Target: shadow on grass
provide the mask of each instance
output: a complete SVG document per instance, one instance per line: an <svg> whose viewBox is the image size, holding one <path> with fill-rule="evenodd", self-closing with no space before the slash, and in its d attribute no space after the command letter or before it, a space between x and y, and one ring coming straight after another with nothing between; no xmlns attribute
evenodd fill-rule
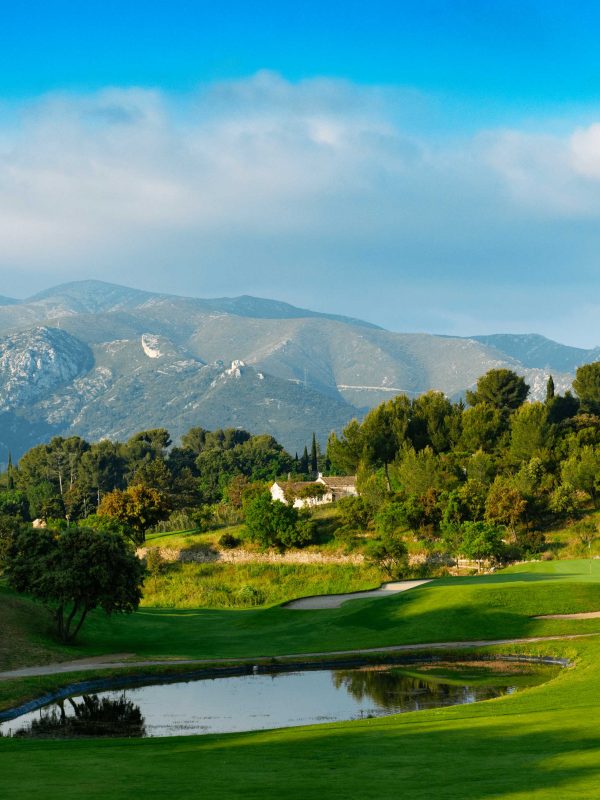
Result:
<svg viewBox="0 0 600 800"><path fill-rule="evenodd" d="M0 745L4 796L6 800L39 795L42 786L45 800L71 800L75 798L124 800L135 796L176 797L180 800L202 797L259 799L284 797L288 800L370 798L389 800L410 796L411 800L479 800L534 796L553 798L595 797L600 779L600 738L592 726L579 727L572 718L561 726L561 716L546 715L539 721L530 715L516 725L514 719L473 714L468 720L423 712L413 715L344 725L220 736L133 741L58 743L9 741Z"/></svg>

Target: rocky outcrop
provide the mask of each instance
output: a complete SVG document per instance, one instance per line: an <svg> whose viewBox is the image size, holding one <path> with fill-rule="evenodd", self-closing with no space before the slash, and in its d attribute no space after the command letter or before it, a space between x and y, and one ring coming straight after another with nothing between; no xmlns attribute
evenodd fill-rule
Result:
<svg viewBox="0 0 600 800"><path fill-rule="evenodd" d="M16 333L0 340L0 411L6 411L34 403L63 385L67 384L83 374L92 367L93 359L90 349L83 343L68 333L59 329L40 326L27 331Z"/></svg>

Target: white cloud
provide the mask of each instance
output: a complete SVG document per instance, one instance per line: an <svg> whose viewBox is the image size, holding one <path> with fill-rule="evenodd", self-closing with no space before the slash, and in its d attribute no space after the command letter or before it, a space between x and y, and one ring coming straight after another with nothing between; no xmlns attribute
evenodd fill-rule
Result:
<svg viewBox="0 0 600 800"><path fill-rule="evenodd" d="M563 135L507 130L483 131L473 136L432 138L415 123L428 100L415 92L361 87L335 80L313 80L292 84L268 72L246 80L218 83L181 98L143 89L109 89L88 95L54 94L28 103L0 124L0 275L6 285L25 293L31 288L27 274L67 277L96 277L201 294L260 292L311 303L358 315L367 292L390 325L393 301L399 318L414 318L404 299L426 277L433 306L426 312L442 321L473 319L473 309L461 308L459 291L450 310L442 306L449 286L468 285L470 301L479 292L482 322L488 317L496 286L530 287L541 281L557 284L557 314L567 265L571 283L595 281L600 201L600 123ZM362 315L377 319L377 311L362 310Z"/></svg>

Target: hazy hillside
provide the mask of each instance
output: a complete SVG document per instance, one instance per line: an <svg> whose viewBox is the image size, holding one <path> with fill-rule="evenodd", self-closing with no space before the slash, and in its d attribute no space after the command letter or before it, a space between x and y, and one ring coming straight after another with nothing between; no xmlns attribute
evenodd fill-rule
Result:
<svg viewBox="0 0 600 800"><path fill-rule="evenodd" d="M270 432L293 451L302 449L314 430L323 443L331 429L339 429L353 416L402 391L414 395L437 388L456 399L489 368L509 367L523 373L532 387L532 397L543 396L548 370L552 370L559 392L569 387L575 367L597 353L567 347L538 336L499 335L467 339L417 334L393 333L361 321L299 309L285 303L249 297L204 300L145 292L95 281L85 281L56 287L27 299L0 306L0 448L11 448L16 457L34 442L55 434L124 438L143 427L167 426L175 438L190 427L242 426L254 432Z"/></svg>
<svg viewBox="0 0 600 800"><path fill-rule="evenodd" d="M516 359L526 368L537 368L572 373L582 364L597 361L600 357L600 347L589 350L563 345L536 334L497 334L493 335L471 337L486 345L493 347L505 356Z"/></svg>

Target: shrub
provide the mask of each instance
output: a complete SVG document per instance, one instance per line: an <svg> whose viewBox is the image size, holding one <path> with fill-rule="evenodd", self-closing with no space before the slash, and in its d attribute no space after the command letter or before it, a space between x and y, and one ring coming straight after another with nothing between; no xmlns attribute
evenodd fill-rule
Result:
<svg viewBox="0 0 600 800"><path fill-rule="evenodd" d="M300 547L311 542L314 535L314 526L309 514L277 501L272 501L270 494L264 493L250 502L245 509L246 525L250 539L256 542L264 549L274 547L282 551L290 547Z"/></svg>
<svg viewBox="0 0 600 800"><path fill-rule="evenodd" d="M225 533L219 538L218 542L219 546L224 549L233 549L237 547L241 544L241 539L238 537L230 533Z"/></svg>
<svg viewBox="0 0 600 800"><path fill-rule="evenodd" d="M406 572L408 568L408 553L406 545L398 536L386 536L382 539L369 543L367 551L367 560L377 566L391 579L397 579L403 576Z"/></svg>
<svg viewBox="0 0 600 800"><path fill-rule="evenodd" d="M237 595L239 601L244 605L258 606L264 603L264 596L262 592L254 587L246 584L239 589Z"/></svg>

